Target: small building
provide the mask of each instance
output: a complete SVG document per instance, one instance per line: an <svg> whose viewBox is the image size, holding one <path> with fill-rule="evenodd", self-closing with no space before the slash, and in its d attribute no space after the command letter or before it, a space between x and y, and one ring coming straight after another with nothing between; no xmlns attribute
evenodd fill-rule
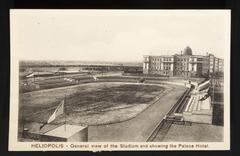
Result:
<svg viewBox="0 0 240 156"><path fill-rule="evenodd" d="M47 142L87 142L88 140L88 127L84 126L73 125L65 124L56 128L45 133L40 135L40 141Z"/></svg>

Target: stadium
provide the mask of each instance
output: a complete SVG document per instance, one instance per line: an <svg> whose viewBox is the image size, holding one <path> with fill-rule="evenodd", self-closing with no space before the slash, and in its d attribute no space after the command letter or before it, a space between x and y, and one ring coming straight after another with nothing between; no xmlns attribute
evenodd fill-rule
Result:
<svg viewBox="0 0 240 156"><path fill-rule="evenodd" d="M166 128L168 132L172 124L180 124L184 125L194 123L205 123L212 124L212 106L208 106L211 102L204 104L207 100L200 101L207 93L207 88L209 88L209 81L204 78L191 78L185 79L181 77L158 77L136 74L135 67L127 67L127 71L120 71L125 68L117 66L117 71L112 69L100 72L95 69L90 70L88 65L88 71L64 69L63 71L36 71L29 73L25 72L20 72L19 91L19 107L18 136L19 141L39 141L40 134L44 134L64 124L83 126L88 127L87 141L162 141L161 137L167 135ZM49 119L61 103L64 103L63 112L56 117L51 123L48 123ZM134 68L132 76L128 70L132 68ZM195 92L198 86L198 93Z"/></svg>

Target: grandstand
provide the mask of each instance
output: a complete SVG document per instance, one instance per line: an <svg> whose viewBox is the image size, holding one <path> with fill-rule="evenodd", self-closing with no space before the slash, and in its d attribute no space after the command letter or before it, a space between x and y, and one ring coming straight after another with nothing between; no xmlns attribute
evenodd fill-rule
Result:
<svg viewBox="0 0 240 156"><path fill-rule="evenodd" d="M60 78L62 79L56 78L49 78L47 79L38 80L32 81L22 81L20 84L20 93L30 92L33 91L37 90L48 89L60 87L69 86L73 85L78 84L78 81L74 80L76 79L64 78Z"/></svg>
<svg viewBox="0 0 240 156"><path fill-rule="evenodd" d="M206 80L198 84L198 83L194 82L196 83L191 83L192 87L187 91L185 93L179 100L181 101L177 103L176 102L175 108L173 108L172 112L167 114L166 119L166 121L170 121L174 123L179 123L181 120L182 124L190 122L190 123L194 122L199 123L203 123L212 124L212 115L213 109L211 103L211 97L209 92L210 80ZM188 87L188 85L185 86Z"/></svg>
<svg viewBox="0 0 240 156"><path fill-rule="evenodd" d="M209 94L209 90L210 82L211 81L207 80L197 86L192 92L183 112L182 111L184 121L195 122L200 123L204 123L211 124L212 122L212 114L211 97Z"/></svg>

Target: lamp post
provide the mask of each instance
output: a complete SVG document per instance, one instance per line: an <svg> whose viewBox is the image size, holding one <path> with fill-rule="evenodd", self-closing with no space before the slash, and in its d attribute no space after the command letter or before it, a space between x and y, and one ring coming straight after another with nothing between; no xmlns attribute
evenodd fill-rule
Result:
<svg viewBox="0 0 240 156"><path fill-rule="evenodd" d="M189 70L187 70L187 78L189 82Z"/></svg>
<svg viewBox="0 0 240 156"><path fill-rule="evenodd" d="M214 73L211 78L212 86L213 93L212 94L212 107L214 104L214 96L215 84L215 80Z"/></svg>

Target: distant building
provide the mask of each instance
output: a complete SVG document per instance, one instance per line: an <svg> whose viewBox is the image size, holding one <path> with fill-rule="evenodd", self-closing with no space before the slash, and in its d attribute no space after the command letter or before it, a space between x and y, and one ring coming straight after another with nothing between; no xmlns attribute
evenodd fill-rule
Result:
<svg viewBox="0 0 240 156"><path fill-rule="evenodd" d="M144 56L143 65L143 73L146 74L156 74L172 76L184 76L188 77L193 76L201 76L211 74L209 73L223 72L223 59L218 58L211 54L203 55L194 55L192 54L192 50L191 48L187 46L183 51L183 53L181 50L181 54L170 55L166 55L154 56L150 55Z"/></svg>
<svg viewBox="0 0 240 156"><path fill-rule="evenodd" d="M224 60L219 58L216 58L214 55L210 54L209 57L209 72L210 74L222 72L224 71Z"/></svg>

